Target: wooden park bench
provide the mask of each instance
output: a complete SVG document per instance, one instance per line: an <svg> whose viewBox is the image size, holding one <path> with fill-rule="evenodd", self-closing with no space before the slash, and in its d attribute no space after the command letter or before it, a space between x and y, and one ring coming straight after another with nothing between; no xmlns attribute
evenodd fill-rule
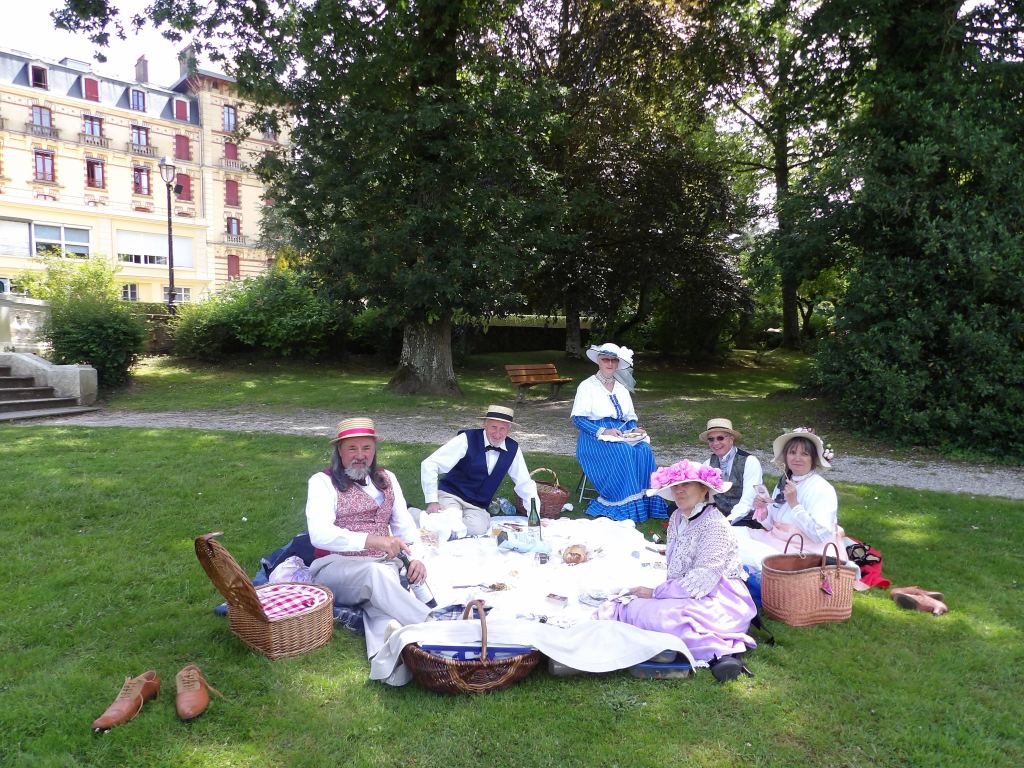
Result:
<svg viewBox="0 0 1024 768"><path fill-rule="evenodd" d="M570 378L560 377L553 363L540 364L506 365L505 369L512 383L518 385L518 393L516 402L521 402L525 399L528 389L535 384L551 384L551 398L556 397L562 385L573 380Z"/></svg>

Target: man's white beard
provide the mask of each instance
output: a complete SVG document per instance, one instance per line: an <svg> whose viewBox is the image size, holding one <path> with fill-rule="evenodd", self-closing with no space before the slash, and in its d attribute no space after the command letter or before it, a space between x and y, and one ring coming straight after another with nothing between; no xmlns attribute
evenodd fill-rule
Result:
<svg viewBox="0 0 1024 768"><path fill-rule="evenodd" d="M346 476L355 481L360 482L366 479L369 473L369 465L353 465L343 469L346 475Z"/></svg>

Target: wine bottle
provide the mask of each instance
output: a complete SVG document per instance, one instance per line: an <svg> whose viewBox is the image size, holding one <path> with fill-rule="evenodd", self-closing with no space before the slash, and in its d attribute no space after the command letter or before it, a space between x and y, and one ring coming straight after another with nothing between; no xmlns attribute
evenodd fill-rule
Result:
<svg viewBox="0 0 1024 768"><path fill-rule="evenodd" d="M437 603L428 585L424 581L418 584L410 582L410 586L417 599L431 608L437 607ZM407 553L401 550L397 557L402 562L407 574L411 563Z"/></svg>
<svg viewBox="0 0 1024 768"><path fill-rule="evenodd" d="M540 541L543 539L541 526L541 522L536 499L530 499L530 508L527 525L530 536L536 541Z"/></svg>

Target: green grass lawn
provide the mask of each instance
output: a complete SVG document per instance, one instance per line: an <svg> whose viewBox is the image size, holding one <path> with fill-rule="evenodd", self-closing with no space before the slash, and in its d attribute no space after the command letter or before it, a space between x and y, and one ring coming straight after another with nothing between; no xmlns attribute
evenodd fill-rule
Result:
<svg viewBox="0 0 1024 768"><path fill-rule="evenodd" d="M0 567L8 591L0 612L0 766L438 766L1018 766L1024 762L1021 581L1022 503L865 486L840 486L841 520L847 530L884 551L887 575L899 584L916 583L945 591L952 612L943 618L901 610L881 590L855 596L854 617L846 624L796 629L773 623L778 645L750 655L755 678L720 687L707 673L682 681L638 681L626 673L558 679L540 670L512 690L480 697L441 698L413 686L397 689L370 682L362 639L339 632L328 646L299 658L270 662L246 649L210 611L219 598L194 557L192 538L219 529L224 543L247 569L302 528L306 478L326 462L324 439L180 430L106 429L7 426L0 429L4 486L0 516L7 553ZM125 677L153 668L164 678L164 692L133 721L102 736L92 735L88 725L110 703ZM178 723L173 708L174 674L187 662L197 662L226 697L190 725ZM417 479L424 446L384 443L381 460L396 471L412 502L420 502ZM575 482L572 458L533 455L531 465L549 465Z"/></svg>

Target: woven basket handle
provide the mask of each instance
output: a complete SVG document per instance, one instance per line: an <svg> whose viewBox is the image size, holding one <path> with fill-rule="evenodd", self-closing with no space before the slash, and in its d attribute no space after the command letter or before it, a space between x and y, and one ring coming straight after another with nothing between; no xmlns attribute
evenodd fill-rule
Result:
<svg viewBox="0 0 1024 768"><path fill-rule="evenodd" d="M529 475L531 479L539 472L545 472L550 473L553 479L553 485L559 486L558 478L556 474L553 470L546 468L538 468L533 471Z"/></svg>
<svg viewBox="0 0 1024 768"><path fill-rule="evenodd" d="M835 552L835 569L838 575L841 564L837 545L832 540L825 545L822 552L821 567L822 571L827 567L826 563L828 547L832 547Z"/></svg>
<svg viewBox="0 0 1024 768"><path fill-rule="evenodd" d="M788 554L788 550L790 544L794 538L799 537L800 541L800 548L799 555L802 556L804 555L803 548L804 550L804 539L801 533L793 533L787 540L783 555L784 554ZM824 559L822 562L824 563Z"/></svg>
<svg viewBox="0 0 1024 768"><path fill-rule="evenodd" d="M469 618L474 608L476 608L478 613L481 626L481 660L485 661L487 658L487 634L486 613L483 601L478 599L471 601L466 605L461 619L465 620Z"/></svg>

